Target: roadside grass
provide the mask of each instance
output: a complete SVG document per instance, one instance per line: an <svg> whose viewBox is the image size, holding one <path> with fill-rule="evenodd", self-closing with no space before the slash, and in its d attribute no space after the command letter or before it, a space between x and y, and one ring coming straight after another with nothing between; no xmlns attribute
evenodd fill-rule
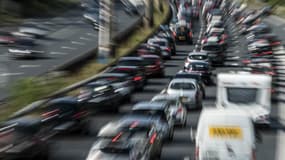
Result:
<svg viewBox="0 0 285 160"><path fill-rule="evenodd" d="M6 119L13 113L33 102L43 98L63 88L80 81L84 80L101 72L120 57L127 55L131 51L139 44L143 42L148 36L155 32L161 23L166 20L167 16L170 11L167 2L163 1L164 12L162 13L158 11L157 7L155 7L154 12L154 27L150 28L151 27L142 26L138 27L136 31L135 31L124 41L118 44L116 49L117 53L115 58L110 59L108 64L102 64L97 62L95 58L90 60L79 69L75 72L62 76L55 78L50 78L47 76L44 78L35 77L25 78L15 83L11 88L11 97L5 105L6 106L1 106L0 115L0 122ZM76 90L72 91L67 95L74 95L78 94L79 88Z"/></svg>

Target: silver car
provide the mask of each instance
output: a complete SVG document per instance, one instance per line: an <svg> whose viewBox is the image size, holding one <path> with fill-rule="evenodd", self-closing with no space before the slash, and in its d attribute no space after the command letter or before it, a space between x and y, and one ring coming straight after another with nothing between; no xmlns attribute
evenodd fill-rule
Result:
<svg viewBox="0 0 285 160"><path fill-rule="evenodd" d="M166 94L158 94L152 98L152 101L157 102L169 102L170 104L170 112L171 114L174 118L175 125L179 125L185 127L187 122L187 109L185 105L181 102L181 97L177 96L170 95Z"/></svg>
<svg viewBox="0 0 285 160"><path fill-rule="evenodd" d="M205 52L198 52L192 51L194 52L190 52L187 57L185 61L184 67L187 67L190 63L195 62L202 62L200 61L205 62L209 62L209 58L207 53Z"/></svg>
<svg viewBox="0 0 285 160"><path fill-rule="evenodd" d="M174 95L181 96L182 103L184 103L187 107L187 109L199 108L200 109L202 108L202 104L203 94L201 89L198 83L195 79L173 79L169 84L166 90L166 93L170 95Z"/></svg>

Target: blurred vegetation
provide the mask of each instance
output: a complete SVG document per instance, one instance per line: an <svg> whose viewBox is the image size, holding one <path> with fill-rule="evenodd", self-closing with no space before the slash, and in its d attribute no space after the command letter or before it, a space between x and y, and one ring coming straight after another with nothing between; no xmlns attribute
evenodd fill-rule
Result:
<svg viewBox="0 0 285 160"><path fill-rule="evenodd" d="M56 78L47 76L48 77L42 78L37 77L25 78L14 84L11 88L11 98L5 106L1 108L0 113L0 121L5 120L10 115L16 111L37 100L39 100L53 93L58 90L80 81L88 78L102 71L112 63L118 58L125 55L131 51L135 47L139 44L143 42L147 37L157 30L157 29L162 22L165 21L169 12L169 9L167 1L163 2L164 12L162 13L158 11L157 7L155 8L154 13L154 27L151 28L143 26L139 26L137 30L124 41L117 45L117 53L115 58L110 59L108 64L103 64L97 63L96 59L91 59L79 69L75 72L69 73L66 75L60 76ZM69 93L69 95L76 95L79 90L76 90Z"/></svg>
<svg viewBox="0 0 285 160"><path fill-rule="evenodd" d="M278 16L285 18L285 0L243 0L241 1L247 3L250 8L255 9L259 9L264 6L268 6L268 5L273 7L273 13L277 15Z"/></svg>

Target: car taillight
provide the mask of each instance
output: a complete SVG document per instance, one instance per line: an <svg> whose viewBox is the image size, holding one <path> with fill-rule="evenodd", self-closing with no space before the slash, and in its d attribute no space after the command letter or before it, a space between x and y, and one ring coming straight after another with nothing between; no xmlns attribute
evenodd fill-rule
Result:
<svg viewBox="0 0 285 160"><path fill-rule="evenodd" d="M60 111L59 109L57 109L47 112L43 113L41 116L45 118L50 117L57 115Z"/></svg>
<svg viewBox="0 0 285 160"><path fill-rule="evenodd" d="M272 54L274 52L270 51L265 51L267 52L262 52L262 54L269 55L267 54Z"/></svg>
<svg viewBox="0 0 285 160"><path fill-rule="evenodd" d="M133 78L134 81L138 81L142 80L142 76L137 76Z"/></svg>
<svg viewBox="0 0 285 160"><path fill-rule="evenodd" d="M264 72L267 74L271 76L275 75L275 73L271 71L272 72Z"/></svg>
<svg viewBox="0 0 285 160"><path fill-rule="evenodd" d="M218 43L221 44L225 43L224 42L224 40L222 40Z"/></svg>
<svg viewBox="0 0 285 160"><path fill-rule="evenodd" d="M242 63L247 64L248 64L252 61L248 60L242 60Z"/></svg>
<svg viewBox="0 0 285 160"><path fill-rule="evenodd" d="M119 132L112 140L112 142L114 142L118 141L121 136L122 136L123 132Z"/></svg>
<svg viewBox="0 0 285 160"><path fill-rule="evenodd" d="M279 45L282 43L279 41L271 43L272 46Z"/></svg>
<svg viewBox="0 0 285 160"><path fill-rule="evenodd" d="M169 47L165 49L170 52L171 50L171 48Z"/></svg>
<svg viewBox="0 0 285 160"><path fill-rule="evenodd" d="M256 153L254 149L252 149L252 160L256 160Z"/></svg>
<svg viewBox="0 0 285 160"><path fill-rule="evenodd" d="M177 111L177 113L183 112L182 111L182 107L180 105Z"/></svg>
<svg viewBox="0 0 285 160"><path fill-rule="evenodd" d="M192 37L192 32L189 32L189 37Z"/></svg>
<svg viewBox="0 0 285 160"><path fill-rule="evenodd" d="M196 147L195 150L195 159L198 160L199 160L199 147Z"/></svg>
<svg viewBox="0 0 285 160"><path fill-rule="evenodd" d="M157 135L157 133L155 133L151 136L150 140L150 144L153 144L155 142Z"/></svg>
<svg viewBox="0 0 285 160"><path fill-rule="evenodd" d="M79 119L87 115L89 113L86 111L82 111L80 112L79 112L73 115L72 118L77 119Z"/></svg>

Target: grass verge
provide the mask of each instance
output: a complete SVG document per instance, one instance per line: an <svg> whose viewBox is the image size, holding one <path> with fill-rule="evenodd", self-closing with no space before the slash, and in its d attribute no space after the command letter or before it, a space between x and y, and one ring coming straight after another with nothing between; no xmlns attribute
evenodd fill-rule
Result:
<svg viewBox="0 0 285 160"><path fill-rule="evenodd" d="M163 1L164 12L159 12L156 6L154 12L154 27L150 28L149 27L141 26L128 38L122 42L117 45L117 51L116 58L110 60L108 64L103 64L97 63L95 58L89 61L74 73L69 74L61 77L53 78L40 78L36 77L26 78L17 82L11 89L11 98L5 105L1 107L0 114L0 122L8 118L11 114L27 105L31 103L55 92L56 91L75 83L88 78L99 73L100 72L112 63L118 58L122 56L126 55L131 51L139 44L141 43L154 32L155 32L161 23L165 21L170 11L167 2ZM71 95L77 94L78 89L68 94Z"/></svg>
<svg viewBox="0 0 285 160"><path fill-rule="evenodd" d="M262 7L267 5L274 6L273 9L273 13L278 16L284 18L285 18L285 0L243 0L242 2L247 4L249 8L254 9L260 9Z"/></svg>

